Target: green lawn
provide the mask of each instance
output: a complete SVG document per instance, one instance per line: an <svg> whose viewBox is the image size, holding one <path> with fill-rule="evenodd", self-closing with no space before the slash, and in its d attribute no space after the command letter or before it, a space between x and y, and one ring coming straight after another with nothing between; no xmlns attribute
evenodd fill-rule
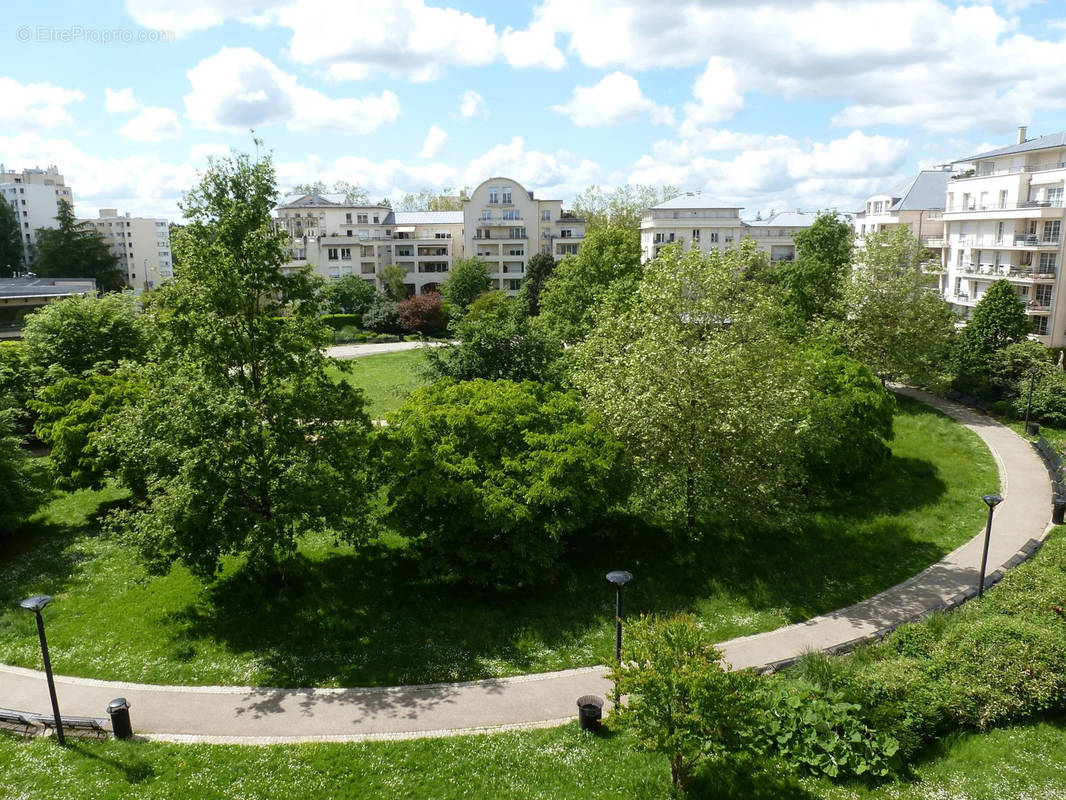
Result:
<svg viewBox="0 0 1066 800"><path fill-rule="evenodd" d="M385 414L400 405L410 392L428 382L423 373L424 357L420 349L409 350L351 359L329 368L331 373L337 380L345 380L362 389L367 402L367 410L373 419L383 418Z"/></svg>
<svg viewBox="0 0 1066 800"><path fill-rule="evenodd" d="M115 490L61 495L38 516L18 546L0 556L0 662L38 668L39 654L31 616L17 609L17 600L40 591L56 595L46 614L52 658L57 673L139 682L284 686L329 685L385 685L499 676L608 662L612 655L613 594L602 576L612 568L629 568L636 576L625 597L628 613L693 611L701 616L719 639L766 630L852 603L902 580L941 557L981 528L984 507L976 496L999 487L993 460L975 435L925 406L904 401L897 417L893 459L862 485L793 528L765 530L741 540L709 538L682 558L662 534L633 540L619 530L609 549L601 545L572 559L554 586L503 593L442 584L420 576L418 560L391 535L358 552L323 537L307 541L283 591L262 587L230 560L218 581L205 587L180 566L164 577L148 577L127 545L99 534L95 515L121 497Z"/></svg>
<svg viewBox="0 0 1066 800"><path fill-rule="evenodd" d="M467 800L475 798L572 799L619 798L667 800L670 796L666 758L637 751L631 735L588 736L573 723L557 729L399 742L290 745L250 747L75 740L66 751L49 739L26 741L0 733L0 798L46 800L117 800L121 798L212 800L216 798L423 798ZM710 800L1046 800L1066 797L1066 727L1060 722L1039 722L984 733L952 735L901 779L870 788L859 783L836 785L824 780L799 780L779 767L765 765L761 773L738 767L716 769L705 786L689 795Z"/></svg>

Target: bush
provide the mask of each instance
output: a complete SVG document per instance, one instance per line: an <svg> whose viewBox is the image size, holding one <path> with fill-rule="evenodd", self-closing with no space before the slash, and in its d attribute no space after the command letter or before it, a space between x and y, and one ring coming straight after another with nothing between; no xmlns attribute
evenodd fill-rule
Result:
<svg viewBox="0 0 1066 800"><path fill-rule="evenodd" d="M355 275L345 275L334 281L327 282L322 288L321 293L322 304L329 313L359 315L363 313L375 295L375 289L371 283Z"/></svg>
<svg viewBox="0 0 1066 800"><path fill-rule="evenodd" d="M388 418L389 425L380 434L385 453L383 470L389 484L390 518L400 533L415 541L422 552L421 565L428 573L449 575L473 584L510 587L549 581L570 540L586 531L625 496L626 479L622 446L600 426L598 416L585 414L576 394L557 392L542 384L479 380L459 383L446 380L417 391Z"/></svg>
<svg viewBox="0 0 1066 800"><path fill-rule="evenodd" d="M26 423L20 419L27 407L27 402L34 394L36 385L29 366L24 356L23 344L19 341L0 341L0 412L11 409L20 420L13 420L17 428L24 429Z"/></svg>
<svg viewBox="0 0 1066 800"><path fill-rule="evenodd" d="M409 333L416 332L428 335L434 335L443 332L447 323L447 318L440 294L435 291L420 295L414 295L399 303L397 307L399 316L399 324L402 330Z"/></svg>
<svg viewBox="0 0 1066 800"><path fill-rule="evenodd" d="M21 449L19 438L14 435L14 415L12 411L0 409L0 485L3 489L0 493L0 537L11 534L18 524L37 507L44 495L33 479L31 471L31 461L27 453Z"/></svg>
<svg viewBox="0 0 1066 800"><path fill-rule="evenodd" d="M1032 401L1032 417L1047 425L1055 427L1066 427L1066 373L1056 370L1039 378L1035 384ZM1013 409L1018 416L1024 415L1028 399L1028 379L1023 379L1017 386Z"/></svg>
<svg viewBox="0 0 1066 800"><path fill-rule="evenodd" d="M363 314L363 324L367 329L379 333L396 333L400 332L399 323L399 314L395 302L383 293L377 293Z"/></svg>
<svg viewBox="0 0 1066 800"><path fill-rule="evenodd" d="M362 314L328 314L321 317L322 322L335 331L339 331L349 327L358 329L362 324Z"/></svg>
<svg viewBox="0 0 1066 800"><path fill-rule="evenodd" d="M350 343L361 340L359 337L364 336L356 327L350 326L346 326L336 331L334 335L334 342L338 344Z"/></svg>

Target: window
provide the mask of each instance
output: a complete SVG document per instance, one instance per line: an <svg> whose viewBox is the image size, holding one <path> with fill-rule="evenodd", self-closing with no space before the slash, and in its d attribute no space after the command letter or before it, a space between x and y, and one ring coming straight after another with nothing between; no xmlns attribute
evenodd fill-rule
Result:
<svg viewBox="0 0 1066 800"><path fill-rule="evenodd" d="M550 210L541 210L541 221L550 221Z"/></svg>
<svg viewBox="0 0 1066 800"><path fill-rule="evenodd" d="M502 200L503 204L512 204L511 188L503 188L502 193Z"/></svg>
<svg viewBox="0 0 1066 800"><path fill-rule="evenodd" d="M347 237L352 237L353 235L353 230L351 229L347 229L346 234Z"/></svg>
<svg viewBox="0 0 1066 800"><path fill-rule="evenodd" d="M482 238L487 239L491 238L491 233L490 229L478 229L476 236L476 238Z"/></svg>
<svg viewBox="0 0 1066 800"><path fill-rule="evenodd" d="M710 243L719 243L719 233L716 231L712 231L710 234Z"/></svg>
<svg viewBox="0 0 1066 800"><path fill-rule="evenodd" d="M1034 302L1038 305L1044 307L1049 307L1051 303L1052 288L1051 284L1043 284L1034 286L1034 294L1035 292Z"/></svg>
<svg viewBox="0 0 1066 800"><path fill-rule="evenodd" d="M699 243L700 239L700 229L693 229L691 237L693 242Z"/></svg>
<svg viewBox="0 0 1066 800"><path fill-rule="evenodd" d="M1044 222L1043 233L1043 241L1050 243L1057 243L1060 235L1061 224L1061 220L1049 220Z"/></svg>
<svg viewBox="0 0 1066 800"><path fill-rule="evenodd" d="M378 224L379 222L379 217L378 215L374 215L373 218L373 222L374 224Z"/></svg>
<svg viewBox="0 0 1066 800"><path fill-rule="evenodd" d="M1047 189L1047 199L1052 207L1061 207L1063 204L1063 187L1056 187Z"/></svg>
<svg viewBox="0 0 1066 800"><path fill-rule="evenodd" d="M573 238L573 230L571 229L565 228L560 230L560 238Z"/></svg>
<svg viewBox="0 0 1066 800"><path fill-rule="evenodd" d="M1032 332L1036 335L1047 335L1048 329L1048 316L1032 316Z"/></svg>
<svg viewBox="0 0 1066 800"><path fill-rule="evenodd" d="M521 279L505 279L503 282L505 290L516 291L520 289L522 283Z"/></svg>
<svg viewBox="0 0 1066 800"><path fill-rule="evenodd" d="M1006 208L1007 198L1007 190L1004 189L999 191L999 198L998 205L1000 209Z"/></svg>
<svg viewBox="0 0 1066 800"><path fill-rule="evenodd" d="M439 231L434 233L434 238L439 239L448 239L452 238L451 233L447 232L441 232Z"/></svg>
<svg viewBox="0 0 1066 800"><path fill-rule="evenodd" d="M348 211L345 215L345 221L350 224L352 221L352 214Z"/></svg>
<svg viewBox="0 0 1066 800"><path fill-rule="evenodd" d="M341 260L351 260L351 247L345 247L340 249Z"/></svg>
<svg viewBox="0 0 1066 800"><path fill-rule="evenodd" d="M505 209L502 216L504 220L518 220L521 218L518 209Z"/></svg>
<svg viewBox="0 0 1066 800"><path fill-rule="evenodd" d="M339 256L339 252L338 248L328 248L327 254L328 260L333 261L338 260Z"/></svg>
<svg viewBox="0 0 1066 800"><path fill-rule="evenodd" d="M489 198L488 203L494 205L499 204L499 190L496 188L489 188Z"/></svg>
<svg viewBox="0 0 1066 800"><path fill-rule="evenodd" d="M509 251L509 255L514 256L524 256L524 248L518 247L516 248L511 248Z"/></svg>
<svg viewBox="0 0 1066 800"><path fill-rule="evenodd" d="M576 255L578 251L578 244L559 244L556 252L560 255Z"/></svg>
<svg viewBox="0 0 1066 800"><path fill-rule="evenodd" d="M1040 253L1039 272L1043 274L1053 274L1056 266L1056 253L1045 253Z"/></svg>
<svg viewBox="0 0 1066 800"><path fill-rule="evenodd" d="M364 213L358 213L357 216L357 224L368 224L368 214Z"/></svg>
<svg viewBox="0 0 1066 800"><path fill-rule="evenodd" d="M526 231L524 227L520 228L509 228L509 238L514 239L524 239L526 236Z"/></svg>

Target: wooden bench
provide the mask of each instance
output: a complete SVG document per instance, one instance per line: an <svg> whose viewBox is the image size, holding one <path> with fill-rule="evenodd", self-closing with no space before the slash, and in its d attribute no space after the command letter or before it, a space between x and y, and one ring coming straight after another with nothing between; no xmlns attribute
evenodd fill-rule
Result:
<svg viewBox="0 0 1066 800"><path fill-rule="evenodd" d="M86 731L91 731L102 737L110 733L109 720L105 718L100 718L77 716L60 716L65 733L68 729L73 732ZM55 728L55 719L53 715L32 715L30 719L47 730Z"/></svg>
<svg viewBox="0 0 1066 800"><path fill-rule="evenodd" d="M7 726L20 727L25 735L38 726L34 720L34 715L28 712L0 708L0 724Z"/></svg>

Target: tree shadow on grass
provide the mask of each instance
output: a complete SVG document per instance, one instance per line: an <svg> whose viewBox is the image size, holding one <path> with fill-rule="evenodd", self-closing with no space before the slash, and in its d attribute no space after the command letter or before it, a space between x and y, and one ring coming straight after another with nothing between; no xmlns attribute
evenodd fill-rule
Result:
<svg viewBox="0 0 1066 800"><path fill-rule="evenodd" d="M135 785L148 781L155 776L155 770L150 762L140 757L133 746L124 746L119 757L112 757L103 753L99 747L89 746L76 741L70 741L68 745L68 749L87 759L99 762L120 773L128 784ZM114 748L109 748L110 752L114 752Z"/></svg>
<svg viewBox="0 0 1066 800"><path fill-rule="evenodd" d="M759 761L748 758L720 759L703 767L691 781L684 796L690 800L788 800L816 800L819 796L805 787L793 772L783 765L772 761Z"/></svg>

